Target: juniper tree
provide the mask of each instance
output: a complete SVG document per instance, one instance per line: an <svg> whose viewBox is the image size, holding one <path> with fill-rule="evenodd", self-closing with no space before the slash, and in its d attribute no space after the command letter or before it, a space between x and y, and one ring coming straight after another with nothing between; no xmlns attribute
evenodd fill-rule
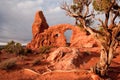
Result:
<svg viewBox="0 0 120 80"><path fill-rule="evenodd" d="M98 63L92 68L92 71L102 76L106 76L105 75L111 63L112 58L116 48L117 48L119 41L120 27L120 23L116 23L116 18L119 17L120 13L120 5L119 7L120 0L73 0L73 4L69 5L65 2L62 4L61 8L66 11L67 15L76 19L76 24L79 24L87 31L92 35L95 36L96 41L97 41L100 46L101 49L100 54L100 59ZM102 30L103 31L95 29L89 25L96 22L97 19L101 24ZM105 19L104 20L99 18L95 19L97 18L94 16L100 15L97 13L99 13L103 14ZM94 19L96 21L91 21ZM119 21L119 18L118 19Z"/></svg>

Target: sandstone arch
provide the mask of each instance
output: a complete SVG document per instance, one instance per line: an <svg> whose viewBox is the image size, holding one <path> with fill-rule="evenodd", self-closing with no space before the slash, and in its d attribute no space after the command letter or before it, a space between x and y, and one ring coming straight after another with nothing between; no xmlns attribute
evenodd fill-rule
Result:
<svg viewBox="0 0 120 80"><path fill-rule="evenodd" d="M66 38L66 43L67 41L68 46L70 46L70 41L73 31L69 29L65 31L64 34Z"/></svg>
<svg viewBox="0 0 120 80"><path fill-rule="evenodd" d="M33 37L31 42L29 44L28 42L27 48L29 48L33 50L39 49L40 47L45 46L59 47L63 47L68 46L65 44L67 44L65 35L64 34L65 31L68 30L72 30L72 33L70 41L71 44L69 45L72 47L92 47L95 43L96 45L96 41L93 39L95 38L90 35L86 35L86 32L80 28L76 26L74 26L70 24L61 24L49 27L49 29L47 23L43 14L41 11L39 11L36 13L35 20L32 27ZM37 28L37 32L36 30ZM37 24L39 25L36 25Z"/></svg>
<svg viewBox="0 0 120 80"><path fill-rule="evenodd" d="M86 32L82 30L79 29L81 28L68 24L62 24L58 25L52 26L47 29L45 29L45 31L36 35L32 40L27 46L29 48L34 49L32 50L40 48L42 46L48 46L59 47L63 47L68 46L65 44L67 44L65 35L64 34L65 31L68 30L72 30L72 35L70 41L71 45L69 46L74 47L93 47L94 44L97 44L93 37L90 35L86 35Z"/></svg>
<svg viewBox="0 0 120 80"><path fill-rule="evenodd" d="M36 35L28 45L29 48L36 49L42 46L51 46L58 47L63 46L61 47L66 46L67 41L66 43L66 38L64 34L65 31L68 30L72 30L73 31L72 36L70 42L71 44L71 41L76 37L74 36L78 34L76 33L80 33L80 28L78 27L72 26L74 25L66 24L62 24L58 25L52 26L47 29L43 32Z"/></svg>

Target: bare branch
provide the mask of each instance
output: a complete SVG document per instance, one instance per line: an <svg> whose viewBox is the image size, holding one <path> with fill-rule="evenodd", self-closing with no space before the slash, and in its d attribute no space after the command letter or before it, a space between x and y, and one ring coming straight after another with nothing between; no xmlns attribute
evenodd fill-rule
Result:
<svg viewBox="0 0 120 80"><path fill-rule="evenodd" d="M116 0L112 0L110 5L107 11L105 12L109 13L111 9L114 5L116 2Z"/></svg>
<svg viewBox="0 0 120 80"><path fill-rule="evenodd" d="M115 14L115 17L114 15L112 23L114 23L115 20L119 14L119 12L118 10Z"/></svg>
<svg viewBox="0 0 120 80"><path fill-rule="evenodd" d="M118 26L112 29L113 30L112 35L113 33L112 38L116 38L118 33L120 32L120 25L118 25Z"/></svg>
<svg viewBox="0 0 120 80"><path fill-rule="evenodd" d="M92 17L90 16L95 16L93 12L90 13L89 10L89 6L90 4L93 0L72 0L74 1L74 5L69 6L69 5L66 4L68 3L64 3L61 8L65 10L69 16L74 17L76 20L76 24L79 21L83 28L87 31L92 35L94 36L99 45L100 45L101 49L100 61L97 66L95 66L97 72L95 72L101 75L101 76L107 74L105 73L109 67L109 63L110 64L113 57L114 50L115 50L118 44L118 35L120 32L120 24L117 25L116 26L114 22L118 15L120 15L120 7L116 2L116 0L110 0L106 2L106 0L94 0L95 1L94 5L94 9L92 10L104 11L105 16L105 20L104 21L100 19L95 19L97 20L101 23L102 27L105 30L101 31L97 30L91 27L90 27L88 23L90 22ZM113 14L111 20L112 27L108 26L108 24L110 17L110 13L113 11L114 16ZM101 5L100 3L101 1Z"/></svg>
<svg viewBox="0 0 120 80"><path fill-rule="evenodd" d="M89 12L89 5L91 4L92 0L87 0L84 2L85 6L85 11L83 17L85 18L89 17L94 13L90 13L92 14L88 16Z"/></svg>
<svg viewBox="0 0 120 80"><path fill-rule="evenodd" d="M87 15L85 18L91 17L92 19L95 15L93 11L92 10L91 14Z"/></svg>
<svg viewBox="0 0 120 80"><path fill-rule="evenodd" d="M64 2L61 7L61 9L65 10L67 12L67 16L68 15L75 18L80 17L82 18L82 16L75 13L70 10L69 5L68 6L66 2Z"/></svg>
<svg viewBox="0 0 120 80"><path fill-rule="evenodd" d="M111 24L109 25L109 29L111 29L115 27L115 23L114 23L116 18L118 17L119 13L118 11L117 11L114 16L111 20Z"/></svg>
<svg viewBox="0 0 120 80"><path fill-rule="evenodd" d="M104 23L99 17L98 19L94 18L94 19L99 21L102 25L101 27L103 27L103 28L107 33L107 28L106 28Z"/></svg>
<svg viewBox="0 0 120 80"><path fill-rule="evenodd" d="M110 12L110 11L114 5L116 1L114 0L112 0L111 4L105 13L105 27L108 28L108 23Z"/></svg>
<svg viewBox="0 0 120 80"><path fill-rule="evenodd" d="M85 18L88 14L89 12L89 5L87 6L86 4L85 8L86 6L86 10L83 17Z"/></svg>

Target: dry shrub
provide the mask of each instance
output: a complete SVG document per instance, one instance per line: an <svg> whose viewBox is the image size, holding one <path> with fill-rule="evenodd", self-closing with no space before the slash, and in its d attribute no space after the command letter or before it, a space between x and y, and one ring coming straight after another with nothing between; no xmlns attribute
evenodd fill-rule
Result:
<svg viewBox="0 0 120 80"><path fill-rule="evenodd" d="M8 44L4 47L6 48L4 48L6 52L11 53L13 53L17 55L26 55L32 52L30 49L24 48L23 47L21 43L17 43L13 41L12 41L8 42Z"/></svg>
<svg viewBox="0 0 120 80"><path fill-rule="evenodd" d="M49 53L51 48L53 47L50 46L42 46L40 49L40 53L44 54L45 53Z"/></svg>
<svg viewBox="0 0 120 80"><path fill-rule="evenodd" d="M14 67L15 65L16 67L16 63L17 59L15 58L10 58L12 59L8 59L6 60L1 62L0 65L0 69L7 70L8 70Z"/></svg>

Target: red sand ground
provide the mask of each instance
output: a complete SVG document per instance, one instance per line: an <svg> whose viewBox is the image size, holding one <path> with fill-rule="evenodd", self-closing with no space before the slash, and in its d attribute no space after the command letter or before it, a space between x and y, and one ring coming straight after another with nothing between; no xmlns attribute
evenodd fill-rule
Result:
<svg viewBox="0 0 120 80"><path fill-rule="evenodd" d="M6 59L13 58L17 58L17 66L16 66L9 70L8 71L4 70L0 70L0 80L99 80L97 75L91 74L89 70L91 66L92 67L99 59L99 54L95 52L94 51L93 53L91 49L91 54L90 55L86 55L82 60L83 60L83 64L80 65L80 69L78 70L62 71L58 70L52 71L53 70L49 63L47 62L45 58L46 58L47 54L39 55L41 54L31 54L27 56L18 56L20 57L13 55L15 54L0 53L0 60L1 62L5 60ZM101 80L120 80L120 54L117 54L114 58L111 65L110 66L108 73L108 75ZM36 59L39 59L40 60L40 64L34 66L32 65L33 63ZM84 50L82 51L81 49L79 50L83 52L84 52Z"/></svg>

